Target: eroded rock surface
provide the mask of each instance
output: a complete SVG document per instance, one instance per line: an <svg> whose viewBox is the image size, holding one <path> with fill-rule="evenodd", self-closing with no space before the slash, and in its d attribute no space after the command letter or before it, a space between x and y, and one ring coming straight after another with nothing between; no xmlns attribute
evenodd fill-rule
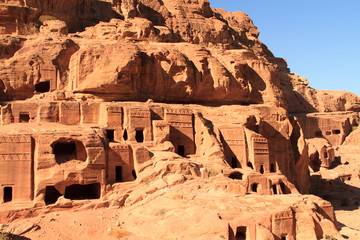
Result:
<svg viewBox="0 0 360 240"><path fill-rule="evenodd" d="M105 239L317 239L329 237L342 238L334 211L338 211L346 197L355 206L359 183L358 146L359 97L351 93L311 89L306 79L290 72L284 59L276 58L259 39L259 32L245 12L232 13L212 8L207 0L192 1L170 0L82 1L2 0L0 4L0 98L1 104L0 125L0 220L7 223L1 230L31 238L72 239L83 237ZM67 209L74 219L87 218L83 225L75 223L67 224L59 210ZM62 232L52 222L72 230ZM346 234L357 236L353 226ZM347 193L339 199L341 189ZM50 211L55 216L48 220ZM98 220L95 213L103 214Z"/></svg>

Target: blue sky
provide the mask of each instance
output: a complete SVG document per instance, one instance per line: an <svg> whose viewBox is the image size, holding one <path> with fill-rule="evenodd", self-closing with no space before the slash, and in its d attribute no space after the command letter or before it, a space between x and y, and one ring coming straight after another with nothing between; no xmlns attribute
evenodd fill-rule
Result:
<svg viewBox="0 0 360 240"><path fill-rule="evenodd" d="M218 8L222 8L228 11L242 11L248 14L260 31L260 39L273 53L277 57L285 58L292 72L307 78L310 82L310 86L317 89L334 90L343 90L353 92L360 96L360 0L346 0L342 1L336 0L304 0L300 1L282 0L276 0L272 1L266 0L247 1L237 0L209 0L212 7Z"/></svg>

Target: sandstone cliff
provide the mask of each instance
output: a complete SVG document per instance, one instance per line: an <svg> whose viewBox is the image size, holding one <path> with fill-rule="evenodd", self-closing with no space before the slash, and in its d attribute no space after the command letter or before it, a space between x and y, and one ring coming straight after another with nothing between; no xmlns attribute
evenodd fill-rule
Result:
<svg viewBox="0 0 360 240"><path fill-rule="evenodd" d="M259 31L245 13L212 8L207 0L111 0L106 1L84 0L57 1L53 0L0 0L0 151L0 193L3 197L5 211L0 211L0 220L21 225L22 218L35 217L40 223L43 213L61 208L83 209L114 208L116 213L108 213L110 219L126 216L117 226L128 239L148 238L147 234L152 231L151 239L201 238L252 239L320 239L330 234L339 238L338 227L332 204L318 197L300 195L316 189L315 178L321 182L334 166L357 158L357 153L346 154L358 141L359 132L355 130L359 122L360 98L352 93L311 89L306 79L290 72L285 59L275 58L271 52L259 39ZM38 238L43 234L48 238L54 238L44 226L43 232L26 230L22 232L17 228L18 233ZM103 238L103 232L94 234L84 231L85 236ZM347 168L345 173L336 179L349 179ZM62 237L74 238L75 230ZM19 211L12 210L20 203ZM159 223L158 227L152 226L155 221Z"/></svg>

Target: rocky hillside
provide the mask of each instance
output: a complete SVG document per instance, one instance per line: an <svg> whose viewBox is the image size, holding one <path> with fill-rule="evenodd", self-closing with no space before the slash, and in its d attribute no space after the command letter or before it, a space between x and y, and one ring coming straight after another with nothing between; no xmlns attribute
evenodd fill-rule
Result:
<svg viewBox="0 0 360 240"><path fill-rule="evenodd" d="M46 0L0 0L0 197L0 215L1 231L33 239L236 239L325 239L360 236L358 226L339 224L335 215L340 214L342 224L345 217L341 212L347 206L356 216L360 179L358 159L359 125L360 98L352 93L312 89L306 79L290 72L285 59L275 57L259 38L259 31L245 13L212 8L207 0Z"/></svg>
<svg viewBox="0 0 360 240"><path fill-rule="evenodd" d="M275 57L259 39L259 32L247 15L241 12L229 13L223 10L211 8L208 1L158 1L133 0L129 1L67 1L66 4L60 1L34 1L10 5L1 5L2 10L9 16L4 23L6 32L16 32L27 35L6 38L1 42L2 56L0 70L2 100L23 99L32 97L38 83L49 81L51 90L67 90L80 93L89 93L107 100L151 100L164 102L177 102L213 104L256 104L263 103L286 107L290 112L333 111L350 109L359 101L358 97L348 93L326 92L318 91L309 87L305 79L290 73L285 60ZM8 27L11 21L16 25L16 29ZM15 15L14 8L23 13Z"/></svg>

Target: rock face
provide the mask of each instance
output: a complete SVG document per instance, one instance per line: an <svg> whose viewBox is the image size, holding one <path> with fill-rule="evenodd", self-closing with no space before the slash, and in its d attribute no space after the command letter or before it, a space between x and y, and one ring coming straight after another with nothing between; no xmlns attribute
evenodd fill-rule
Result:
<svg viewBox="0 0 360 240"><path fill-rule="evenodd" d="M241 12L229 13L223 10L211 8L208 1L158 0L89 1L85 0L55 1L30 0L26 1L0 1L0 98L1 104L0 125L0 195L4 206L10 210L21 204L37 207L35 212L20 206L22 210L0 213L0 219L4 222L18 221L21 217L34 216L55 208L91 208L122 207L118 214L129 216L121 233L132 239L145 238L150 226L161 217L162 222L153 232L152 239L166 239L171 231L175 238L188 239L316 239L326 237L324 233L339 236L335 214L331 203L314 196L302 196L314 188L309 174L320 174L333 166L346 149L357 142L357 131L351 133L359 124L359 98L352 93L323 91L310 88L306 80L290 72L284 59L276 58L258 38L259 32L247 15ZM139 222L140 216L146 216L146 221ZM69 235L63 238L72 239L75 235Z"/></svg>

